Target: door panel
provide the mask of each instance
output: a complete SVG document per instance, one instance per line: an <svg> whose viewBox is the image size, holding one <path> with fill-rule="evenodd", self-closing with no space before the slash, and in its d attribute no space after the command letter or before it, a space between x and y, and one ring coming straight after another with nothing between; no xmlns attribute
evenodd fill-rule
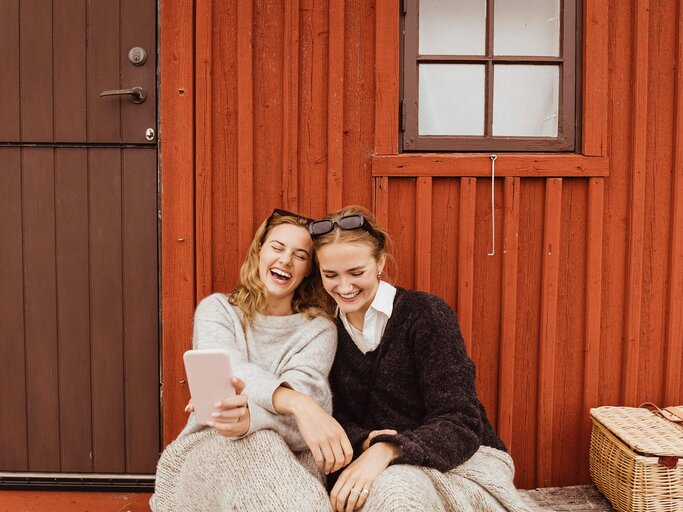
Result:
<svg viewBox="0 0 683 512"><path fill-rule="evenodd" d="M87 91L86 82L86 48L84 43L86 31L86 11L84 7L84 2L66 1L53 2L54 44L53 56L54 60L54 125L55 129L54 140L60 142L86 141L86 115L85 100Z"/></svg>
<svg viewBox="0 0 683 512"><path fill-rule="evenodd" d="M154 473L160 447L159 426L157 173L156 140L146 140L145 129L156 128L156 3L152 0L84 1L0 0L0 51L4 57L0 83L3 94L0 103L0 225L4 238L0 248L0 463L0 471L90 473ZM144 103L132 103L127 96L100 96L101 91L133 88L142 86L148 94ZM140 67L132 64L127 53L135 46L147 51L147 60Z"/></svg>
<svg viewBox="0 0 683 512"><path fill-rule="evenodd" d="M91 365L89 304L90 294L88 192L88 151L80 148L63 148L55 151L55 189L57 296L57 317L59 348L59 381L60 425L68 425L68 428L61 428L59 438L61 470L67 472L92 472L91 443L82 441L92 439L91 412L92 395L90 384Z"/></svg>
<svg viewBox="0 0 683 512"><path fill-rule="evenodd" d="M126 374L124 381L125 406L126 471L134 473L144 473L154 469L159 452L159 372L157 362L159 357L157 344L148 341L158 339L158 323L157 272L156 175L143 170L156 168L156 156L153 151L124 150L122 167L123 243L123 321L124 366ZM140 428L141 424L147 428Z"/></svg>
<svg viewBox="0 0 683 512"><path fill-rule="evenodd" d="M155 2L126 0L89 2L29 0L0 0L0 48L4 59L0 82L4 95L0 101L0 142L55 143L147 143L144 130L155 127L156 105L156 60L155 47L156 17ZM99 97L104 90L128 89L136 86L143 87L148 97L142 104L134 104L125 96ZM133 66L127 54L132 47L141 47L147 52L147 60L142 66Z"/></svg>
<svg viewBox="0 0 683 512"><path fill-rule="evenodd" d="M0 419L0 467L6 470L22 470L28 466L27 448L26 395L23 299L23 293L21 170L20 150L16 148L0 149L0 231L4 237L4 243L0 243L0 325Z"/></svg>
<svg viewBox="0 0 683 512"><path fill-rule="evenodd" d="M24 342L26 358L27 423L28 433L28 467L35 471L55 471L59 469L59 408L57 358L58 358L55 253L54 151L50 149L26 149L22 151L22 168L21 179L22 221L24 293Z"/></svg>
<svg viewBox="0 0 683 512"><path fill-rule="evenodd" d="M3 57L3 68L0 74L0 90L4 92L0 98L0 125L0 141L17 141L20 137L20 103L19 70L19 6L18 0L0 0L0 53Z"/></svg>
<svg viewBox="0 0 683 512"><path fill-rule="evenodd" d="M0 417L13 420L0 422L0 471L48 471L118 473L153 473L159 451L158 305L156 148L25 148L0 147L0 188L7 199L0 202L0 225L8 243L1 244L0 331Z"/></svg>

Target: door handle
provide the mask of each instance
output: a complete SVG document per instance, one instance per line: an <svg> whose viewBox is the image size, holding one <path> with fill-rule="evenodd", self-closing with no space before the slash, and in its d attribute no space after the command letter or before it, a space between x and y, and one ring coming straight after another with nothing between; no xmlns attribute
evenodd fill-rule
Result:
<svg viewBox="0 0 683 512"><path fill-rule="evenodd" d="M146 99L147 95L146 91L142 88L137 86L129 89L109 90L101 92L100 95L101 97L108 96L113 96L128 95L131 102L138 104L143 103Z"/></svg>

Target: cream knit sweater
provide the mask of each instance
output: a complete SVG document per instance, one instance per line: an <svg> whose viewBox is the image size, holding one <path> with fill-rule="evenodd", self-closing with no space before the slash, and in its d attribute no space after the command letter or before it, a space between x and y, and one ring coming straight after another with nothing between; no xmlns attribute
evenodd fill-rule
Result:
<svg viewBox="0 0 683 512"><path fill-rule="evenodd" d="M275 430L294 452L307 449L293 418L278 414L273 407L272 396L277 387L284 385L311 397L327 412L331 413L332 406L331 393L327 379L336 349L336 328L333 322L323 317L308 319L303 313L284 316L264 316L257 313L245 332L241 325L242 313L238 307L231 305L224 294L214 294L201 301L195 312L193 344L194 349L223 349L229 353L234 375L245 382L244 395L248 397L250 416L250 429L248 434L265 429ZM191 415L179 438L207 427L197 423Z"/></svg>

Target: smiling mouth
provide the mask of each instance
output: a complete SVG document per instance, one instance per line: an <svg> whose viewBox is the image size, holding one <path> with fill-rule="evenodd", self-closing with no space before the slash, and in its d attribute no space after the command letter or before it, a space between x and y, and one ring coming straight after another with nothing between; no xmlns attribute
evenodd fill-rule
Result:
<svg viewBox="0 0 683 512"><path fill-rule="evenodd" d="M337 292L337 294L341 299L342 301L347 302L351 302L360 294L361 290L360 289L353 292L345 294L342 294Z"/></svg>
<svg viewBox="0 0 683 512"><path fill-rule="evenodd" d="M277 284L283 285L288 283L292 279L292 275L280 269L275 268L271 268L270 273L273 281Z"/></svg>

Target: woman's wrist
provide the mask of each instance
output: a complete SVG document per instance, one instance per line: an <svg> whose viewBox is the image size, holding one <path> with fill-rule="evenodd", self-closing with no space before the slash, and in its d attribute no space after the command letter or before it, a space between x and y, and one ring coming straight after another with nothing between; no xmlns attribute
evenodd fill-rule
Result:
<svg viewBox="0 0 683 512"><path fill-rule="evenodd" d="M383 458L387 465L387 466L397 459L401 454L401 450L399 446L393 443L389 442L377 442L369 447L368 450L374 452L379 457Z"/></svg>
<svg viewBox="0 0 683 512"><path fill-rule="evenodd" d="M289 388L280 385L273 394L272 400L275 410L280 414L292 416L297 416L300 412L302 408L306 406L308 402L312 402L312 399L303 394Z"/></svg>

